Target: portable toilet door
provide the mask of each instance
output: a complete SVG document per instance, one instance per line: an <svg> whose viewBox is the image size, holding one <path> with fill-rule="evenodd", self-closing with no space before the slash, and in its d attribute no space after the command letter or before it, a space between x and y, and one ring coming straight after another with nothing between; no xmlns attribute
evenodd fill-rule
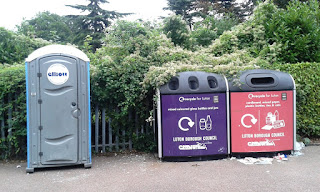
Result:
<svg viewBox="0 0 320 192"><path fill-rule="evenodd" d="M89 65L89 58L81 51L73 47L61 45L49 45L33 52L26 60L26 76L27 98L27 143L28 153L27 172L34 172L34 168L60 166L66 165L83 164L87 167L91 167L91 155L90 100Z"/></svg>

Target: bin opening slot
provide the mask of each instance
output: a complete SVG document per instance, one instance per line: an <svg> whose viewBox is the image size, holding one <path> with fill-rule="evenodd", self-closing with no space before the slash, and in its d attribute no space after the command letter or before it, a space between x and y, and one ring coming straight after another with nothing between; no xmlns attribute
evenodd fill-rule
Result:
<svg viewBox="0 0 320 192"><path fill-rule="evenodd" d="M254 85L270 85L275 83L275 81L273 77L254 77L256 78L251 78L251 83Z"/></svg>
<svg viewBox="0 0 320 192"><path fill-rule="evenodd" d="M218 86L217 79L216 78L212 76L208 76L207 78L208 84L211 89L219 87Z"/></svg>
<svg viewBox="0 0 320 192"><path fill-rule="evenodd" d="M199 83L198 79L194 76L190 76L188 80L190 89L194 90L199 88Z"/></svg>
<svg viewBox="0 0 320 192"><path fill-rule="evenodd" d="M169 83L169 89L172 90L177 90L179 87L179 79L176 77L172 77Z"/></svg>

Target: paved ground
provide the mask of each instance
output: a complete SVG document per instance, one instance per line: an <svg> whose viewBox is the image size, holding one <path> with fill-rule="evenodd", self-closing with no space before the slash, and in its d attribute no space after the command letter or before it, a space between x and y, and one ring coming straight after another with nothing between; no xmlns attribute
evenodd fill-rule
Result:
<svg viewBox="0 0 320 192"><path fill-rule="evenodd" d="M96 191L162 191L243 191L316 191L320 191L320 146L309 146L302 150L304 156L289 157L289 161L283 162L279 162L273 161L273 165L246 165L234 160L227 159L223 160L188 162L161 162L151 154L124 154L109 156L97 156L93 158L93 167L89 170L82 167L75 167L48 169L37 169L35 173L31 174L26 174L25 170L26 166L26 162L4 163L0 163L0 191ZM17 168L18 164L22 168Z"/></svg>

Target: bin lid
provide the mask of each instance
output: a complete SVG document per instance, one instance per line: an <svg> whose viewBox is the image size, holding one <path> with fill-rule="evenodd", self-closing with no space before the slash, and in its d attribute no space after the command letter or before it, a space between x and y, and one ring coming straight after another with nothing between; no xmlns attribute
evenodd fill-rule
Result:
<svg viewBox="0 0 320 192"><path fill-rule="evenodd" d="M228 88L227 87L226 80L224 76L217 74L198 71L189 71L187 72L181 72L177 74L177 76L172 77L170 81L166 84L161 86L160 89L160 93L163 94L176 94L201 93L222 92L226 92Z"/></svg>
<svg viewBox="0 0 320 192"><path fill-rule="evenodd" d="M84 61L89 61L89 59L85 53L78 49L74 47L65 45L49 45L38 49L31 53L26 60L26 62L30 62L37 58L41 57L45 55L53 54L68 55L76 57Z"/></svg>
<svg viewBox="0 0 320 192"><path fill-rule="evenodd" d="M270 70L259 69L255 69L253 70L249 70L245 71L241 74L239 78L235 78L231 80L229 80L229 85L230 91L234 92L255 91L270 91L275 90L273 91L280 90L294 90L295 88L295 84L293 79L291 75L290 74L278 71Z"/></svg>

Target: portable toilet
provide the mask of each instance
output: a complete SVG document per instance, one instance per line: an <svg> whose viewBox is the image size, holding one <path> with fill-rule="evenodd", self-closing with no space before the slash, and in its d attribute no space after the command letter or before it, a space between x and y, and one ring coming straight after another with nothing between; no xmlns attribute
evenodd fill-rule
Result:
<svg viewBox="0 0 320 192"><path fill-rule="evenodd" d="M90 92L89 59L83 52L71 46L59 45L50 45L41 48L30 54L26 60L25 67L26 76L27 114L27 164L26 173L33 173L35 168L66 166L82 164L87 168L91 168L91 139Z"/></svg>

